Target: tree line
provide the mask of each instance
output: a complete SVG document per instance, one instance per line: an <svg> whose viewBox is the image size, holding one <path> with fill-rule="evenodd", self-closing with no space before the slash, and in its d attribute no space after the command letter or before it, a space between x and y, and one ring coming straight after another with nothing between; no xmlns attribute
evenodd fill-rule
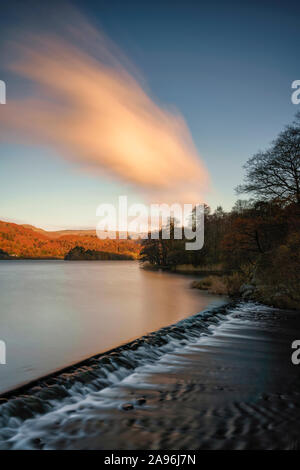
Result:
<svg viewBox="0 0 300 470"><path fill-rule="evenodd" d="M141 260L157 267L165 267L171 269L180 264L188 264L201 267L218 266L221 270L237 274L240 279L239 285L243 282L252 282L279 286L288 296L300 301L300 149L300 113L298 113L293 123L285 127L267 150L259 152L246 161L244 182L236 188L236 193L249 195L249 199L238 199L230 212L225 212L220 205L213 213L206 205L204 216L204 247L198 251L185 251L185 240L173 240L171 231L171 240L162 240L161 233L158 240L144 240L141 252ZM195 225L194 214L191 215L191 223ZM176 221L172 220L173 233Z"/></svg>

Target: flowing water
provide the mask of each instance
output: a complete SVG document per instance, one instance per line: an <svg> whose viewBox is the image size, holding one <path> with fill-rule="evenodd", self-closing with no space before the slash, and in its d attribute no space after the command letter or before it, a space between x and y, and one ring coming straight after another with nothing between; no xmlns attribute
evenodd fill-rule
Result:
<svg viewBox="0 0 300 470"><path fill-rule="evenodd" d="M291 358L293 341L300 338L300 312L280 310L250 302L228 303L221 299L211 299L188 289L190 279L165 274L140 272L134 263L122 263L121 267L136 287L149 282L152 288L146 300L159 308L154 313L154 323L147 323L151 330L163 320L164 327L105 353L99 354L50 377L39 380L22 391L0 399L0 449L192 449L299 449L300 391L300 366L293 365ZM184 307L181 313L176 309L176 324L170 324L173 317L161 312L161 306L174 308L173 295ZM182 313L187 308L196 307L197 299L200 303L207 299L202 310L191 316ZM78 270L102 269L84 264L78 266ZM161 285L168 291L167 299L160 290ZM79 295L77 301L79 307L84 305ZM147 313L150 307L142 303ZM134 331L144 333L148 328ZM158 294L160 301L152 300ZM85 280L85 275L81 272L80 278Z"/></svg>
<svg viewBox="0 0 300 470"><path fill-rule="evenodd" d="M4 392L94 355L111 349L128 342L145 334L199 312L209 305L223 303L223 299L207 295L189 287L193 277L141 270L137 262L117 261L91 262L76 262L28 260L0 261L0 339L6 343L6 365L0 365L0 393Z"/></svg>

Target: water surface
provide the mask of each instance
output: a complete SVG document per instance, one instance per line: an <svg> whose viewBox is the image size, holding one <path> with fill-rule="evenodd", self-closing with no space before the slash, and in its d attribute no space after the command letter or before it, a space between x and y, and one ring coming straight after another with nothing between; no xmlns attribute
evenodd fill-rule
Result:
<svg viewBox="0 0 300 470"><path fill-rule="evenodd" d="M291 345L295 338L299 338L299 312L280 310L250 302L235 302L206 310L120 347L109 353L89 359L65 372L57 373L54 377L43 380L36 386L6 401L0 401L0 449L73 449L131 450L136 449L160 450L231 449L299 449L300 389L300 370L291 362Z"/></svg>
<svg viewBox="0 0 300 470"><path fill-rule="evenodd" d="M137 262L124 261L76 262L30 260L0 261L0 339L5 341L7 349L7 365L0 365L0 393L80 361L95 354L106 351L155 330L197 313L210 305L218 305L224 303L224 298L212 296L189 287L194 277L141 270Z"/></svg>

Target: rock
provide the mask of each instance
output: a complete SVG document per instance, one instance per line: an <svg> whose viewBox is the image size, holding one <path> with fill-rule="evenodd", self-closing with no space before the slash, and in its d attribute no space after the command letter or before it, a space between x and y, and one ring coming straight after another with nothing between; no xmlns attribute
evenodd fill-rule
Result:
<svg viewBox="0 0 300 470"><path fill-rule="evenodd" d="M249 299L254 296L253 295L255 291L256 287L250 284L243 284L240 288L240 293L243 299Z"/></svg>
<svg viewBox="0 0 300 470"><path fill-rule="evenodd" d="M198 288L199 282L199 281L194 280L190 285L191 288Z"/></svg>
<svg viewBox="0 0 300 470"><path fill-rule="evenodd" d="M128 411L133 409L135 407L130 403L126 403L122 404L121 408L125 411Z"/></svg>
<svg viewBox="0 0 300 470"><path fill-rule="evenodd" d="M140 406L145 404L146 403L146 399L143 397L140 398L136 400L137 405L138 405Z"/></svg>
<svg viewBox="0 0 300 470"><path fill-rule="evenodd" d="M255 288L253 285L249 284L242 284L242 286L240 288L240 293L243 294L246 292L251 291L253 292Z"/></svg>
<svg viewBox="0 0 300 470"><path fill-rule="evenodd" d="M242 294L242 298L246 300L247 299L251 299L253 295L254 290L253 292L251 289L251 291L249 290L247 291Z"/></svg>

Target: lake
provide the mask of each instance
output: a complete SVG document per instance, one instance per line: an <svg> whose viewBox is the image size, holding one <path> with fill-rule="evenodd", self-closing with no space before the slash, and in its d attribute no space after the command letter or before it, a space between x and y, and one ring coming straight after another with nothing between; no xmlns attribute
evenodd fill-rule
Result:
<svg viewBox="0 0 300 470"><path fill-rule="evenodd" d="M12 261L0 261L0 316L1 320L0 339L6 343L6 365L0 365L0 393L4 392L99 353L106 351L199 312L209 306L221 305L226 299L190 288L190 282L197 277L161 272L146 271L140 268L138 262L128 261L71 262L48 260L16 260Z"/></svg>

